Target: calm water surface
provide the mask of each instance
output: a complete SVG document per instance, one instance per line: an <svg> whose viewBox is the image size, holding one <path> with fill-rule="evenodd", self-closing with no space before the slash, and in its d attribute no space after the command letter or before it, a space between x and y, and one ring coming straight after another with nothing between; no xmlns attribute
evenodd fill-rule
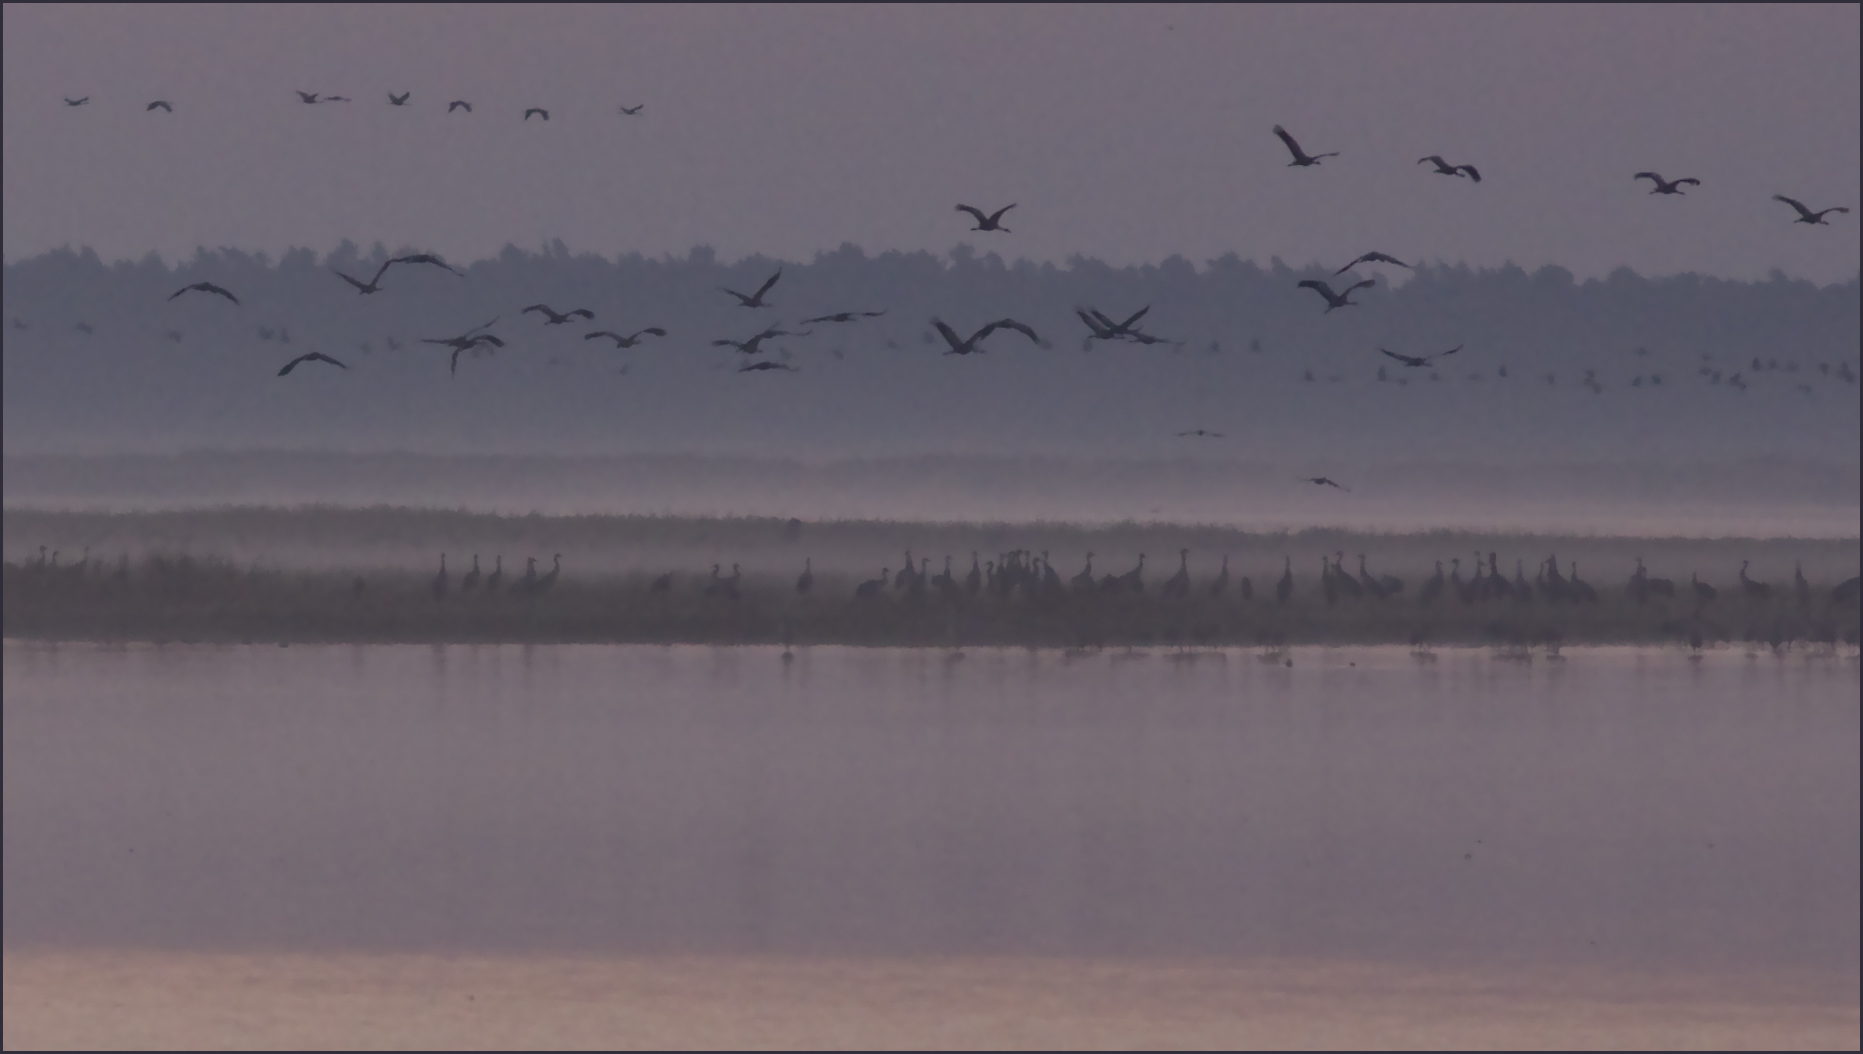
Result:
<svg viewBox="0 0 1863 1054"><path fill-rule="evenodd" d="M1785 969L1855 977L1859 958L1859 677L1856 659L1591 648L1528 663L1449 649L1424 662L1397 648L1295 649L1291 667L1240 651L1177 658L1164 654L808 649L784 663L775 649L629 646L158 647L6 644L4 655L4 935L8 947L101 946L182 949L1283 956L1459 963Z"/></svg>

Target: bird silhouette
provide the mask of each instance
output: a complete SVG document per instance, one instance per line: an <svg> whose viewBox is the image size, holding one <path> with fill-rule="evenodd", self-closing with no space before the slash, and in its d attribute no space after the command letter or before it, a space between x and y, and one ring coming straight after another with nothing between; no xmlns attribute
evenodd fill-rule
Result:
<svg viewBox="0 0 1863 1054"><path fill-rule="evenodd" d="M306 104L313 104L317 103L319 98L317 93L308 93L301 91L296 92L302 102Z"/></svg>
<svg viewBox="0 0 1863 1054"><path fill-rule="evenodd" d="M154 110L158 108L171 113L173 112L173 108L171 104L164 100L156 100L149 103L145 108L145 112Z"/></svg>
<svg viewBox="0 0 1863 1054"><path fill-rule="evenodd" d="M1189 430L1176 433L1177 437L1200 437L1223 438L1226 434L1198 428L1200 429Z"/></svg>
<svg viewBox="0 0 1863 1054"><path fill-rule="evenodd" d="M1335 276L1342 274L1361 263L1378 262L1388 263L1409 269L1415 269L1404 262L1384 253L1374 251L1364 254L1335 272Z"/></svg>
<svg viewBox="0 0 1863 1054"><path fill-rule="evenodd" d="M188 285L172 294L167 299L171 301L188 291L201 291L215 294L225 297L237 305L239 301L230 291L209 282L202 281Z"/></svg>
<svg viewBox="0 0 1863 1054"><path fill-rule="evenodd" d="M795 588L797 593L805 595L811 591L813 583L812 564L812 558L805 558L805 570L798 577Z"/></svg>
<svg viewBox="0 0 1863 1054"><path fill-rule="evenodd" d="M1463 345L1459 345L1446 351L1427 356L1407 356L1381 348L1379 350L1384 354L1399 361L1406 367L1421 367L1426 368L1432 366L1435 359L1454 354L1462 350Z"/></svg>
<svg viewBox="0 0 1863 1054"><path fill-rule="evenodd" d="M761 341L781 336L808 336L811 331L792 332L784 331L772 326L742 342L725 339L711 341L712 346L729 346L746 355L761 354Z"/></svg>
<svg viewBox="0 0 1863 1054"><path fill-rule="evenodd" d="M405 92L399 96L395 96L392 92L388 94L388 98L392 105L397 106L404 106L408 101L412 92Z"/></svg>
<svg viewBox="0 0 1863 1054"><path fill-rule="evenodd" d="M1012 319L1006 318L987 324L967 339L960 339L950 327L935 317L931 322L951 348L944 354L951 355L963 355L980 352L984 349L977 347L978 342L999 328L1010 328L1022 333L1038 344L1042 341L1034 330L1025 324Z"/></svg>
<svg viewBox="0 0 1863 1054"><path fill-rule="evenodd" d="M427 253L421 253L401 257L391 258L384 266L395 264L427 264L440 267L460 277L465 277L461 273L451 267L435 254Z"/></svg>
<svg viewBox="0 0 1863 1054"><path fill-rule="evenodd" d="M423 338L422 342L451 347L453 351L449 373L456 374L458 358L462 352L483 345L489 345L495 348L505 346L505 342L493 335L479 332L490 327L498 321L496 317L487 323L474 327L458 337L442 339L430 338Z"/></svg>
<svg viewBox="0 0 1863 1054"><path fill-rule="evenodd" d="M1335 293L1327 283L1312 279L1299 281L1296 286L1312 289L1324 298L1328 305L1323 314L1340 307L1357 305L1349 300L1351 293L1358 289L1375 285L1375 279L1366 279L1348 287L1343 292Z"/></svg>
<svg viewBox="0 0 1863 1054"><path fill-rule="evenodd" d="M619 113L631 116L639 114L644 107L644 104L639 104L631 108L624 106L619 107Z"/></svg>
<svg viewBox="0 0 1863 1054"><path fill-rule="evenodd" d="M793 372L800 372L799 368L785 363L768 361L767 360L746 364L735 371L740 373L777 370Z"/></svg>
<svg viewBox="0 0 1863 1054"><path fill-rule="evenodd" d="M801 324L810 324L820 322L846 323L862 317L880 317L886 314L886 310L880 311L852 311L817 317L803 320Z"/></svg>
<svg viewBox="0 0 1863 1054"><path fill-rule="evenodd" d="M548 306L543 304L534 304L523 309L520 314L524 313L539 312L547 316L546 325L554 325L566 323L570 318L578 316L591 320L595 317L591 310L584 308L573 309L565 313L558 313Z"/></svg>
<svg viewBox="0 0 1863 1054"><path fill-rule="evenodd" d="M1300 480L1317 485L1331 486L1344 491L1350 492L1350 488L1341 485L1327 477L1305 477Z"/></svg>
<svg viewBox="0 0 1863 1054"><path fill-rule="evenodd" d="M1435 166L1433 170L1436 174L1442 174L1452 176L1460 176L1465 173L1473 182L1481 182L1481 177L1474 165L1449 165L1440 155L1432 155L1418 160L1418 164L1429 162Z"/></svg>
<svg viewBox="0 0 1863 1054"><path fill-rule="evenodd" d="M366 284L342 272L331 269L335 274L356 288L360 295L368 295L380 291L379 280L393 261L388 261L383 263L374 276Z"/></svg>
<svg viewBox="0 0 1863 1054"><path fill-rule="evenodd" d="M737 298L741 306L749 308L756 308L774 306L764 302L763 297L777 281L781 276L783 270L779 267L777 271L759 287L756 293L749 296L724 287L718 288Z"/></svg>
<svg viewBox="0 0 1863 1054"><path fill-rule="evenodd" d="M623 336L611 331L597 331L586 334L584 338L586 340L602 337L608 337L614 340L617 349L630 348L640 343L639 339L644 333L662 337L666 336L666 331L658 327L650 327L637 331L629 336Z"/></svg>
<svg viewBox="0 0 1863 1054"><path fill-rule="evenodd" d="M1011 230L1000 225L1000 220L1005 213L1017 205L1013 203L986 217L981 210L969 205L958 204L953 211L969 212L976 220L979 225L970 229L974 231L999 231L1007 233Z"/></svg>
<svg viewBox="0 0 1863 1054"><path fill-rule="evenodd" d="M1322 158L1335 156L1339 156L1338 152L1332 152L1315 155L1308 155L1304 153L1293 137L1281 126L1277 124L1273 129L1273 133L1282 140L1293 156L1293 160L1288 167L1305 167L1317 165Z"/></svg>
<svg viewBox="0 0 1863 1054"><path fill-rule="evenodd" d="M525 110L523 120L527 122L532 115L540 115L546 122L550 120L550 114L546 109L533 107Z"/></svg>
<svg viewBox="0 0 1863 1054"><path fill-rule="evenodd" d="M448 114L459 108L465 109L468 113L472 112L472 104L464 100L455 100L449 103L448 110Z"/></svg>
<svg viewBox="0 0 1863 1054"><path fill-rule="evenodd" d="M1666 181L1658 173L1646 171L1640 172L1633 176L1633 180L1648 178L1654 183L1654 188L1649 193L1654 194L1680 195L1684 193L1679 189L1682 184L1701 186L1699 179L1689 178L1683 178L1672 181Z"/></svg>
<svg viewBox="0 0 1863 1054"><path fill-rule="evenodd" d="M314 351L299 356L288 362L278 371L277 376L282 377L288 375L298 364L308 361L317 361L326 362L346 370L346 365L333 357Z"/></svg>
<svg viewBox="0 0 1863 1054"><path fill-rule="evenodd" d="M1116 322L1095 308L1076 309L1076 313L1089 327L1094 333L1089 339L1136 339L1142 336L1134 327L1141 318L1149 312L1151 305L1147 305L1121 322Z"/></svg>
<svg viewBox="0 0 1863 1054"><path fill-rule="evenodd" d="M74 107L84 105L89 102L90 96L86 96L75 100L68 97L64 97L64 101L67 106Z"/></svg>
<svg viewBox="0 0 1863 1054"><path fill-rule="evenodd" d="M1833 211L1847 214L1850 210L1846 207L1832 207L1815 213L1802 203L1794 199L1781 195L1774 194L1773 200L1779 201L1789 204L1799 213L1799 218L1793 222L1812 224L1829 225L1822 217Z"/></svg>

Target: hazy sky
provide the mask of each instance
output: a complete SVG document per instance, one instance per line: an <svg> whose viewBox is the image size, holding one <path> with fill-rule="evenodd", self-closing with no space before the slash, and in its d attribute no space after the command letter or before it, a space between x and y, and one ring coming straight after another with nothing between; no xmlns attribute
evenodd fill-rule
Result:
<svg viewBox="0 0 1863 1054"><path fill-rule="evenodd" d="M1642 272L1761 277L1773 268L1827 283L1858 273L1858 211L1809 228L1770 196L1782 192L1815 207L1859 205L1859 7L1064 7L846 8L358 6L136 7L7 4L4 9L4 256L10 261L64 244L91 245L108 258L226 246L274 252L293 244L327 250L343 238L420 246L467 259L560 237L575 251L666 253L708 243L728 258L755 252L800 259L850 240L866 249L948 249L960 241L1044 261L1081 253L1117 263L1220 256L1337 264L1371 249L1427 260L1560 265L1589 276L1626 264ZM957 201L992 209L1015 201L1007 234L969 234ZM1271 127L1284 123L1310 152L1341 151L1317 169L1292 168ZM1434 175L1415 158L1432 153L1480 166L1483 183ZM1685 197L1651 196L1635 171L1702 179ZM350 104L301 105L293 89L351 96ZM550 122L519 119L531 105L550 109ZM472 114L445 112L453 98L472 100ZM413 92L407 108L390 107L388 92ZM156 97L172 102L173 114L143 110Z"/></svg>

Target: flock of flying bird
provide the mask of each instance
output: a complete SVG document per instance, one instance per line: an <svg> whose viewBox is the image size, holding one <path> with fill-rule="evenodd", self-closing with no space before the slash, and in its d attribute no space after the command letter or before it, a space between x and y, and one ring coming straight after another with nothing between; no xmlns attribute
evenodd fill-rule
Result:
<svg viewBox="0 0 1863 1054"><path fill-rule="evenodd" d="M1141 331L1139 322L1150 310L1149 305L1119 322L1089 306L1075 309L1088 331L1087 341L1125 341L1137 344L1181 343ZM1012 330L1041 345L1047 345L1031 325L1008 317L989 322L965 337L936 316L930 323L948 347L944 354L962 356L984 352L984 340L1000 330ZM495 318L453 338L426 338L422 342L452 348L449 370L456 374L461 353L504 348L506 341L487 331L499 320ZM380 292L383 276L396 264L429 264L460 274L434 254L423 253L388 259L366 283L341 271L335 274L365 296ZM1303 279L1296 286L1313 290L1325 302L1324 314L1357 304L1350 298L1357 290L1375 286L1376 280L1368 277L1336 291L1326 280ZM713 339L712 346L730 347L750 358L761 355L766 341L785 336L808 336L811 330L783 330L780 323L765 328L743 340ZM960 203L954 207L976 221L970 231L1011 233L1002 221L1015 202L988 213L974 206ZM647 336L666 337L666 329L653 325L625 334L612 330L594 330L584 335L584 340L610 339L617 349L633 348ZM1285 128L1276 124L1272 130L1292 156L1288 167L1314 167L1340 151L1308 154ZM1440 155L1428 155L1415 163L1432 165L1432 173L1479 183L1484 179L1474 163L1452 164ZM754 309L774 307L767 297L783 273L780 268L751 295L720 287L743 308ZM1632 180L1650 180L1653 194L1683 195L1683 185L1700 187L1701 181L1691 176L1667 181L1658 172L1637 172ZM540 313L548 325L563 325L578 317L593 322L594 312L584 307L562 312L542 303L525 307L520 314ZM1799 213L1794 223L1829 225L1825 215L1850 211L1841 205L1815 211L1794 198L1773 195ZM1408 368L1431 368L1435 360L1462 352L1463 345L1428 355L1407 355L1380 348L1380 352ZM1374 251L1361 255L1334 273L1336 278L1363 264L1387 264L1408 269L1412 266L1386 253ZM804 320L801 324L844 323L885 315L883 311L844 311ZM310 352L288 361L277 373L284 377L302 362L322 362L347 370L346 364L322 352ZM761 359L740 366L739 373L799 370L786 362ZM197 282L176 292L170 299L190 291L208 292L238 303L232 292L208 282ZM344 96L297 91L304 105L352 101ZM521 119L551 119L547 108L526 108ZM1181 436L1220 438L1222 433L1199 428L1177 433ZM446 112L473 111L469 100L450 101ZM412 93L388 94L389 105L407 106ZM156 99L145 108L174 112L170 102ZM619 108L623 115L638 116L645 104ZM87 96L64 101L73 107L89 104ZM1308 482L1339 487L1331 480L1316 477Z"/></svg>

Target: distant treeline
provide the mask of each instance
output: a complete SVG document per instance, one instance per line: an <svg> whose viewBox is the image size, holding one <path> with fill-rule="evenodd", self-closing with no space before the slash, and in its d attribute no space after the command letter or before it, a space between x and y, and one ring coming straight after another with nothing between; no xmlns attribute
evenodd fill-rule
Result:
<svg viewBox="0 0 1863 1054"><path fill-rule="evenodd" d="M1383 267L1353 307L1331 310L1299 280L1334 279L1328 270L1224 258L1117 268L1078 256L1062 267L972 251L866 254L852 244L801 263L754 257L727 264L702 246L681 257L572 255L559 240L533 254L510 246L493 260L389 269L377 294L361 295L333 271L367 279L401 249L290 250L278 259L226 248L171 265L155 257L107 264L88 249L58 251L5 266L5 440L9 449L148 450L198 445L602 453L685 449L858 454L927 451L1161 453L1204 442L1292 460L1405 450L1420 458L1494 454L1676 458L1731 453L1853 458L1858 442L1859 282L1727 281L1690 274L1648 279L1625 269L1582 283L1562 268ZM988 338L985 355L946 357L933 317L963 334L1008 316L1037 330L1042 347L1006 330ZM1092 342L1079 308L1122 319L1149 305L1141 329L1169 343ZM766 340L760 357L798 370L738 375L747 358L713 340L743 340L772 325L797 334ZM505 347L474 349L449 373L450 350L420 340L453 337L491 320ZM746 309L720 287L752 292L781 267L766 308ZM311 349L342 359L348 370L312 363L281 379L277 368ZM628 351L585 333L665 328ZM593 311L593 321L547 326L535 305ZM1459 345L1463 351L1422 370L1379 354L1432 355ZM198 280L228 288L240 299L170 294ZM881 310L882 317L802 325L808 317ZM1178 437L1199 428L1222 437Z"/></svg>

